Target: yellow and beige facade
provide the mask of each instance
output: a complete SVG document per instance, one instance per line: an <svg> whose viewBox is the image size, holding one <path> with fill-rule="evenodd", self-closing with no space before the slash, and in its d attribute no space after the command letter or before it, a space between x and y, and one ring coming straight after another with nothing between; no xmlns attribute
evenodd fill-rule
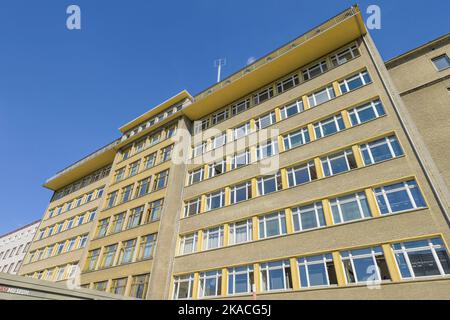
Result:
<svg viewBox="0 0 450 320"><path fill-rule="evenodd" d="M408 72L403 61L392 62L388 72L363 22L356 5L195 96L183 91L120 128L121 138L47 180L45 185L55 192L19 274L56 281L70 278L75 265L81 270L80 283L84 287L142 299L204 299L208 298L271 299L343 299L450 298L449 223L448 166L433 144L441 141L415 112L422 112L421 105L410 107L402 92L412 89L405 78ZM439 48L440 55L449 54L448 38ZM68 222L84 215L83 221L68 229ZM74 206L78 198L92 194L91 200ZM85 185L82 181L101 171L99 178ZM64 276L58 277L60 268L66 267ZM449 95L440 97L448 105ZM448 75L450 68L439 72ZM97 213L87 220L89 212Z"/></svg>

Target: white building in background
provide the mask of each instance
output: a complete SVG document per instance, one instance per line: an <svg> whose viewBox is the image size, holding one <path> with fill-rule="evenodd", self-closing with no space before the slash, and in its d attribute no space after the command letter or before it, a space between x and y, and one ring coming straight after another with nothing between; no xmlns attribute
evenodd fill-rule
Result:
<svg viewBox="0 0 450 320"><path fill-rule="evenodd" d="M12 274L17 274L20 267L27 251L36 232L40 222L40 220L38 220L21 228L0 236L0 272Z"/></svg>

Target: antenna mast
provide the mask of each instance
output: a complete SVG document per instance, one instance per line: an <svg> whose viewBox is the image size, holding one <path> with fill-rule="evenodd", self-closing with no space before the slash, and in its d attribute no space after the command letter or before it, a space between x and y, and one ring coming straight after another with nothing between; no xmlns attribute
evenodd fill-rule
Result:
<svg viewBox="0 0 450 320"><path fill-rule="evenodd" d="M221 58L214 61L214 66L218 68L217 81L218 82L220 82L221 76L221 67L226 65L226 60L225 58Z"/></svg>

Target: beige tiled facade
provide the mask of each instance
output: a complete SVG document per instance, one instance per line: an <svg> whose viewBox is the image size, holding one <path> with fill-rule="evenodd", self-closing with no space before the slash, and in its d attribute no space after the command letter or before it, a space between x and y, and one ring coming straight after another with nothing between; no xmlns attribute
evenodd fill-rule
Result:
<svg viewBox="0 0 450 320"><path fill-rule="evenodd" d="M434 153L435 143L444 141L418 124L419 132L410 127L418 120L402 92L410 87L401 80L405 71L389 69L389 74L362 22L358 7L353 7L194 97L184 91L120 128L123 135L109 148L100 150L46 182L48 188L59 190L107 164L111 167L108 177L51 202L47 211L104 185L104 193L85 210L99 208L94 221L64 234L34 241L30 252L85 233L89 233L87 245L64 258L64 254L23 264L21 274L45 278L48 271L58 265L75 264L81 268L81 286L139 298L154 299L209 298L338 299L449 298L450 272L447 244L450 239L448 219L448 168ZM205 150L182 163L178 162L178 147L189 145L194 151L200 142L205 142ZM41 229L80 213L81 209L42 221ZM233 156L247 150L246 162L236 168ZM246 127L245 136L235 139L234 128ZM224 147L212 150L213 145L221 144L222 134L227 138ZM180 140L180 132L186 132L193 142ZM202 123L211 131L196 132ZM262 129L268 129L272 135L264 138ZM263 170L267 164L273 165L272 171ZM270 138L272 148L264 148Z"/></svg>

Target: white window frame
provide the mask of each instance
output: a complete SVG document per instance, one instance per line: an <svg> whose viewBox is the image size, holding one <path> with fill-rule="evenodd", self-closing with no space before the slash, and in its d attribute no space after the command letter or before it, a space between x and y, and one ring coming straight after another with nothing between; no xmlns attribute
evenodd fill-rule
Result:
<svg viewBox="0 0 450 320"><path fill-rule="evenodd" d="M250 123L248 122L244 124L237 127L233 128L233 139L236 140L237 140L246 136L250 133Z"/></svg>
<svg viewBox="0 0 450 320"><path fill-rule="evenodd" d="M332 220L335 225L349 222L354 221L362 220L371 218L373 213L369 211L371 210L368 204L368 208L370 216L365 218L362 203L365 199L368 203L367 197L364 192L357 192L343 196L337 197L329 200L329 204L331 212ZM358 219L348 220L344 220L342 209L342 205L349 203L353 203L356 201L359 211L360 216ZM340 222L336 221L335 220L333 212L334 205L336 207L340 218ZM352 199L341 199L349 196L353 196Z"/></svg>
<svg viewBox="0 0 450 320"><path fill-rule="evenodd" d="M333 173L333 168L331 164L333 160L335 160L344 157L347 166L347 170L345 171L339 172L341 173L348 172L354 169L355 168L351 168L350 163L348 159L349 156L353 155L353 151L350 149L346 149L346 150L327 156L320 158L323 172L325 176L327 176L325 173L325 164L328 165L329 171L329 176L333 176L338 173Z"/></svg>
<svg viewBox="0 0 450 320"><path fill-rule="evenodd" d="M231 199L231 204L233 204L237 203L251 199L252 196L251 191L251 182L245 182L240 184L232 186L230 191ZM241 189L245 189L246 193L246 199L238 201L236 200L237 192L241 190Z"/></svg>
<svg viewBox="0 0 450 320"><path fill-rule="evenodd" d="M279 172L275 174L268 176L258 178L257 183L257 191L259 196L262 196L266 194L264 183L268 180L273 179L275 179L276 184L276 190L271 192L272 193L277 191L282 190L281 180L281 176Z"/></svg>
<svg viewBox="0 0 450 320"><path fill-rule="evenodd" d="M302 71L303 79L306 81L310 80L328 71L328 66L326 60L323 60L307 68ZM312 71L317 69L321 72L315 75L311 75Z"/></svg>
<svg viewBox="0 0 450 320"><path fill-rule="evenodd" d="M220 227L215 227L203 230L203 246L202 250L208 250L220 248L224 246L224 227L222 226L218 226ZM209 241L210 241L212 236L217 236L217 239L218 243L217 247L211 247Z"/></svg>
<svg viewBox="0 0 450 320"><path fill-rule="evenodd" d="M220 270L216 270L212 271L206 272L201 272L199 275L199 298L210 297L220 296L221 294L220 290L221 288L222 271ZM206 296L205 293L205 282L211 279L215 279L215 294Z"/></svg>
<svg viewBox="0 0 450 320"><path fill-rule="evenodd" d="M245 151L238 153L234 154L232 159L231 168L233 170L244 166L249 164L250 162L250 152L249 150L245 150ZM238 158L242 158L240 157L245 157L245 163L239 163L239 166L238 163Z"/></svg>
<svg viewBox="0 0 450 320"><path fill-rule="evenodd" d="M362 71L339 82L339 88L341 88L342 85L345 87L346 91L344 92L340 89L341 93L348 93L349 92L357 89L360 88L360 87L350 90L348 83L358 78L360 79L362 83L362 87L372 82L373 81L368 82L367 83L364 77L366 75L368 75L370 77L367 70L363 70L365 71Z"/></svg>
<svg viewBox="0 0 450 320"><path fill-rule="evenodd" d="M279 81L276 85L278 95L297 86L300 82L298 75L299 74L293 74L287 78L281 81ZM287 85L287 89L286 87Z"/></svg>
<svg viewBox="0 0 450 320"><path fill-rule="evenodd" d="M273 111L270 112L258 118L255 122L256 128L257 130L261 130L266 128L276 123L276 119L275 112ZM266 119L270 120L268 122L269 124L264 126L264 128L261 123L262 122L266 120Z"/></svg>
<svg viewBox="0 0 450 320"><path fill-rule="evenodd" d="M200 213L201 199L199 196L198 198L187 201L185 205L184 216L184 217L188 217L196 215ZM196 204L196 209L197 207L196 213L190 214L189 213L189 207L194 204Z"/></svg>
<svg viewBox="0 0 450 320"><path fill-rule="evenodd" d="M286 215L284 211L277 211L279 212L274 212L258 217L259 238L261 239L265 239L277 237L287 234L287 228ZM279 234L275 235L268 236L267 233L267 222L274 220L278 221ZM283 226L283 218L284 220L284 229ZM263 232L263 236L261 236L261 232ZM261 228L261 223L263 226L263 228Z"/></svg>
<svg viewBox="0 0 450 320"><path fill-rule="evenodd" d="M288 274L290 274L292 279L292 276L290 270L290 264L289 260L282 260L280 261L275 261L272 263L280 263L280 265L274 266L269 266L269 263L262 263L260 266L260 275L261 291L265 292L278 291L282 291L291 289L292 285L292 283L290 283L290 288L286 280L286 271L289 270ZM270 271L273 270L277 270L280 269L283 271L283 288L281 289L272 289L270 286L271 281L270 280ZM267 282L263 282L264 275L263 275L265 272Z"/></svg>
<svg viewBox="0 0 450 320"><path fill-rule="evenodd" d="M298 277L300 284L300 288L316 288L327 287L331 286L330 281L327 265L329 262L333 263L332 253L327 253L320 255L315 256L301 257L296 259L298 272ZM326 285L312 286L310 282L309 271L309 267L315 265L319 265L323 265L325 271L327 283ZM300 269L301 265L305 267L306 280L307 280L306 286L303 286L301 282L301 274ZM318 257L322 256L322 260L308 261L308 258Z"/></svg>
<svg viewBox="0 0 450 320"><path fill-rule="evenodd" d="M314 132L316 139L320 139L332 134L325 135L323 130L323 126L329 123L334 122L335 125L337 130L335 133L336 133L346 129L345 128L341 129L339 125L339 119L342 119L342 115L340 114L336 114L338 115L335 115L330 118L325 119L318 122L314 124ZM316 128L318 128L320 132L321 137L318 137L316 132Z"/></svg>
<svg viewBox="0 0 450 320"><path fill-rule="evenodd" d="M259 144L256 149L257 157L257 161L263 160L263 159L271 157L278 154L279 153L278 140L276 139L272 139L262 144ZM267 151L270 147L272 151L273 152L269 155Z"/></svg>
<svg viewBox="0 0 450 320"><path fill-rule="evenodd" d="M221 208L225 206L225 192L224 190L220 190L215 192L209 193L206 197L206 206L205 211L208 211L217 209ZM215 198L218 197L220 201L220 206L216 208L212 208L211 205L214 197Z"/></svg>
<svg viewBox="0 0 450 320"><path fill-rule="evenodd" d="M232 115L236 115L250 108L250 99L246 99L232 105L231 109L232 111ZM240 110L243 105L244 107L244 109L242 110Z"/></svg>
<svg viewBox="0 0 450 320"><path fill-rule="evenodd" d="M310 108L316 107L317 106L323 103L325 103L331 100L336 97L336 92L335 94L333 86L328 86L311 94L307 96ZM317 97L319 94L323 94L325 92L328 99L329 100L319 103L317 101Z"/></svg>
<svg viewBox="0 0 450 320"><path fill-rule="evenodd" d="M229 239L230 245L249 242L253 240L253 230L252 228L253 224L252 219L247 219L247 220L231 223L229 226ZM236 239L237 235L237 229L245 229L246 233L246 239L247 240L238 242Z"/></svg>
<svg viewBox="0 0 450 320"><path fill-rule="evenodd" d="M197 183L203 180L204 178L204 167L201 167L197 169L190 172L189 177L189 185L191 185L195 183ZM198 181L194 181L194 176L197 175L198 173L199 177Z"/></svg>
<svg viewBox="0 0 450 320"><path fill-rule="evenodd" d="M359 56L360 54L356 44L351 46L335 54L331 57L331 60L334 66L338 66L343 64ZM350 59L345 58L341 58L344 56L349 53L350 53L351 57Z"/></svg>
<svg viewBox="0 0 450 320"><path fill-rule="evenodd" d="M319 215L320 210L322 210L323 220L325 219L324 214L324 210L321 202L315 202L315 203L308 205L301 206L295 207L291 209L292 213L293 227L293 231L296 232L302 232L306 230L312 230L321 228L326 226L326 222L322 225L320 221ZM310 212L314 210L314 215L317 226L318 227L305 229L302 224L301 214L305 213ZM298 222L299 230L295 230L295 220L299 221ZM310 207L307 211L305 208L313 206L313 210L310 209Z"/></svg>
<svg viewBox="0 0 450 320"><path fill-rule="evenodd" d="M174 282L173 297L174 300L185 300L192 299L194 283L194 274L188 274L190 275L179 276L174 278ZM186 298L179 298L179 295L180 285L183 281L188 283L188 297Z"/></svg>
<svg viewBox="0 0 450 320"><path fill-rule="evenodd" d="M270 86L254 94L253 95L253 99L254 105L257 105L265 101L270 100L274 95L273 88L274 87ZM263 95L267 95L267 98L263 99L261 97L265 96Z"/></svg>
<svg viewBox="0 0 450 320"><path fill-rule="evenodd" d="M353 250L347 250L343 252L340 252L341 259L342 263L342 267L344 271L345 276L344 277L346 284L353 284L367 283L371 281L382 281L381 274L377 263L376 256L384 256L384 252L380 246L374 246L376 247L364 248L360 249L370 249L370 254L361 254L354 256L352 253ZM355 271L354 260L361 258L367 258L369 257L373 258L372 259L373 264L376 268L375 269L378 279L375 279L367 281L362 281L358 280L358 276ZM349 260L351 264L352 269L355 280L355 282L349 282L346 275L344 261ZM343 256L343 253L348 253L347 257ZM373 249L379 249L378 253Z"/></svg>
<svg viewBox="0 0 450 320"><path fill-rule="evenodd" d="M253 274L253 281L255 281L255 274L253 269L253 265L248 265L246 266L242 266L238 267L228 268L228 280L229 286L228 284L227 291L228 295L234 295L247 294L252 292L253 288L253 284L251 281L251 276L249 275ZM235 283L236 277L240 275L246 275L247 279L247 288L248 288L247 292L242 292L236 293L236 287ZM241 268L245 268L245 270L239 270L239 271L236 269L243 269ZM231 285L231 291L233 292L230 292L230 283Z"/></svg>
<svg viewBox="0 0 450 320"><path fill-rule="evenodd" d="M288 186L289 188L297 186L301 184L308 183L306 182L297 183L296 178L296 171L303 170L307 168L309 180L308 182L310 182L318 178L313 179L313 178L311 174L311 168L315 168L315 164L314 161L310 161L310 162L294 167L288 169L287 172L288 180L287 178ZM291 186L289 175L292 175L292 179L293 183Z"/></svg>
<svg viewBox="0 0 450 320"><path fill-rule="evenodd" d="M193 253L197 251L198 238L198 234L199 233L195 232L190 234L182 236L180 243L180 248L179 253L180 255L184 255ZM188 252L186 252L186 242L192 240L192 251Z"/></svg>
<svg viewBox="0 0 450 320"><path fill-rule="evenodd" d="M406 181L398 182L403 184L402 187L391 190L386 191L384 187L389 187L390 185L374 188L374 194L378 208L380 214L385 215L400 213L427 207L419 207L416 202L410 190L414 188L414 186L407 185L409 181L415 181L417 189L418 189L425 203L425 200L419 186L415 180L410 180ZM399 191L406 190L409 199L413 207L413 208L400 211L392 211L391 205L388 199L387 194ZM377 198L379 195L383 196L385 202L388 209L388 213L381 213L381 209L378 203ZM380 189L380 191L376 191L376 189ZM393 183L396 184L398 183Z"/></svg>
<svg viewBox="0 0 450 320"><path fill-rule="evenodd" d="M380 105L384 111L384 107L381 102L381 101L377 99L370 102L361 106L354 108L348 111L349 116L350 120L351 126L355 126L364 123L368 122L366 121L362 122L359 115L359 112L363 111L366 109L372 108L376 116L374 119L376 119L384 115L379 113L377 107L375 106ZM352 123L351 118L352 114L356 117L357 121L356 125Z"/></svg>
<svg viewBox="0 0 450 320"><path fill-rule="evenodd" d="M380 161L376 162L373 157L372 149L370 148L378 147L383 145L387 145L390 154L390 158L382 161L385 161L396 158L401 156L402 155L397 156L392 145L392 140L396 140L396 142L400 145L399 141L395 135L391 135L391 136L386 137L360 145L360 153L365 165L369 165L377 163L381 162ZM363 151L367 151L370 159L370 163L365 164L365 160L364 156ZM403 155L403 151L402 149L402 153Z"/></svg>
<svg viewBox="0 0 450 320"><path fill-rule="evenodd" d="M303 100L297 100L294 102L284 106L280 111L281 111L281 119L283 120L293 116L300 113L304 111L304 109ZM296 112L293 114L289 116L287 110L292 108L296 108Z"/></svg>

